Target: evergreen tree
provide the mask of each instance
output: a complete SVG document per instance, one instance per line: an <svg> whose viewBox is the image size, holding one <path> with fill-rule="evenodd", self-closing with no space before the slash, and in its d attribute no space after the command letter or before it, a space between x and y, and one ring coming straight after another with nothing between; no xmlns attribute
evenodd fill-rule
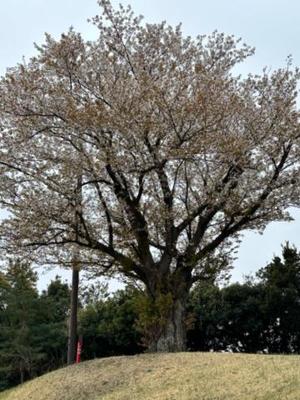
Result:
<svg viewBox="0 0 300 400"><path fill-rule="evenodd" d="M55 280L51 281L46 291L44 291L40 297L40 305L41 311L40 315L41 319L41 323L37 329L37 336L43 338L42 343L43 352L46 354L46 361L43 365L40 372L45 372L65 365L67 352L67 320L69 315L70 303L70 289L68 284L62 282L60 277L56 276Z"/></svg>
<svg viewBox="0 0 300 400"><path fill-rule="evenodd" d="M5 272L0 274L0 390L23 382L50 370L63 366L66 362L67 342L67 320L69 308L70 291L67 284L61 282L59 277L50 283L46 291L39 295L36 287L37 275L28 263L18 261L10 262Z"/></svg>
<svg viewBox="0 0 300 400"><path fill-rule="evenodd" d="M190 349L198 351L219 350L245 352L253 352L262 351L264 347L261 338L261 333L263 330L263 318L261 310L263 299L263 293L262 286L247 280L244 284L235 283L220 289L216 284L199 285L194 289L190 298L190 309L194 313L195 319L193 328L188 334L188 342Z"/></svg>
<svg viewBox="0 0 300 400"><path fill-rule="evenodd" d="M264 268L260 269L257 275L261 280L264 287L265 293L263 308L265 323L264 335L267 349L271 352L289 353L292 352L300 353L300 321L298 317L300 312L300 255L296 248L286 243L282 251L282 257L274 257L271 263Z"/></svg>
<svg viewBox="0 0 300 400"><path fill-rule="evenodd" d="M139 353L144 349L141 344L141 336L136 328L136 322L138 317L136 307L136 303L138 296L137 292L133 289L128 288L116 292L110 296L104 291L94 286L95 293L101 296L98 298L91 293L91 289L85 294L91 301L82 308L79 313L79 331L83 336L84 345L83 346L83 357L86 359L98 357L127 354L132 354Z"/></svg>
<svg viewBox="0 0 300 400"><path fill-rule="evenodd" d="M36 339L37 320L39 319L39 309L38 305L39 299L36 287L37 275L28 263L19 260L15 261L10 261L6 273L2 275L0 291L1 293L1 309L0 350L0 357L1 373L0 382L1 387L23 381L36 375L39 364L44 359L45 355Z"/></svg>

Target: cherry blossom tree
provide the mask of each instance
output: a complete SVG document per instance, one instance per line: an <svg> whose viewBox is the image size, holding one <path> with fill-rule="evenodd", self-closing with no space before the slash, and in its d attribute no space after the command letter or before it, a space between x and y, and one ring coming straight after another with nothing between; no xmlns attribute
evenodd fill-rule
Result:
<svg viewBox="0 0 300 400"><path fill-rule="evenodd" d="M34 259L44 263L71 260L75 250L85 264L97 269L99 274L122 276L143 283L151 303L158 306L165 300L162 317L151 338L150 349L154 351L176 351L185 349L185 316L187 295L194 282L228 270L233 251L243 230L263 230L269 222L291 220L287 208L299 205L299 113L296 105L299 71L293 69L289 60L286 67L275 71L264 70L261 75L237 76L235 66L253 54L253 49L230 36L215 32L208 36L185 37L180 26L173 28L165 23L147 24L129 8L114 9L108 0L98 0L102 13L91 20L100 31L97 40L88 42L72 29L57 40L46 34L45 44L37 48L37 56L8 70L0 83L0 203L10 212L0 229L2 245L9 251L27 252ZM81 194L81 206L76 200L79 189Z"/></svg>

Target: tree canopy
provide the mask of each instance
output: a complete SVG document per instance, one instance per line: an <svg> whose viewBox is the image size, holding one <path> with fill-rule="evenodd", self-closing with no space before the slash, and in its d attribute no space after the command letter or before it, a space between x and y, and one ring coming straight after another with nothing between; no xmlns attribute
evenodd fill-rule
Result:
<svg viewBox="0 0 300 400"><path fill-rule="evenodd" d="M236 76L235 67L253 53L253 49L230 36L215 32L208 36L184 37L180 25L174 28L164 23L150 24L135 16L130 7L114 9L108 0L98 0L102 14L93 18L92 23L98 28L99 36L93 41L86 41L72 28L57 41L47 33L45 44L37 46L38 54L28 61L9 69L0 82L0 202L9 212L9 217L0 226L1 241L6 249L27 250L31 257L44 262L70 262L75 247L80 249L80 261L97 267L100 274L116 273L144 283L153 302L164 297L170 305L170 317L158 334L155 349L180 349L184 347L183 318L187 294L193 283L229 268L233 248L244 229L263 230L269 221L289 220L288 207L299 205L299 113L296 107L298 70L292 68L290 61L286 67L272 72L264 70L261 75ZM79 208L77 199L79 188L82 198Z"/></svg>

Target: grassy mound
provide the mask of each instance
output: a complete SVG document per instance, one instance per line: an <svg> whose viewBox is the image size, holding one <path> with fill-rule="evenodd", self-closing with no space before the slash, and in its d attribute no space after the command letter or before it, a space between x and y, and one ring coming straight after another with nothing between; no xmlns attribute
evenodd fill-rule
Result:
<svg viewBox="0 0 300 400"><path fill-rule="evenodd" d="M231 400L277 400L300 400L300 356L280 356L210 353L180 353L178 354L150 354L127 357L115 357L90 361L59 370L48 374L22 385L11 391L0 394L0 400L122 400Z"/></svg>

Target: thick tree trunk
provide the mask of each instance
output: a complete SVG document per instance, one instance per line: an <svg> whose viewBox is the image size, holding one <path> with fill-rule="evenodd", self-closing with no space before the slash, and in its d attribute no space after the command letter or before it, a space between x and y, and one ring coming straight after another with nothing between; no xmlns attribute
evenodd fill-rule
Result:
<svg viewBox="0 0 300 400"><path fill-rule="evenodd" d="M186 308L184 299L176 299L173 304L168 317L165 322L165 324L162 328L160 336L157 339L152 345L152 351L159 352L180 352L186 350L186 329L185 322Z"/></svg>
<svg viewBox="0 0 300 400"><path fill-rule="evenodd" d="M186 350L186 308L188 295L191 285L190 275L185 273L185 271L180 271L175 275L167 276L157 282L152 282L152 285L148 287L148 294L154 307L153 309L156 316L152 319L152 323L149 327L150 331L145 337L148 338L148 350L151 352L180 352Z"/></svg>
<svg viewBox="0 0 300 400"><path fill-rule="evenodd" d="M73 267L72 274L72 280L71 303L71 308L69 324L68 344L68 348L67 361L68 365L75 363L76 358L77 336L77 322L78 300L79 278L79 269Z"/></svg>

